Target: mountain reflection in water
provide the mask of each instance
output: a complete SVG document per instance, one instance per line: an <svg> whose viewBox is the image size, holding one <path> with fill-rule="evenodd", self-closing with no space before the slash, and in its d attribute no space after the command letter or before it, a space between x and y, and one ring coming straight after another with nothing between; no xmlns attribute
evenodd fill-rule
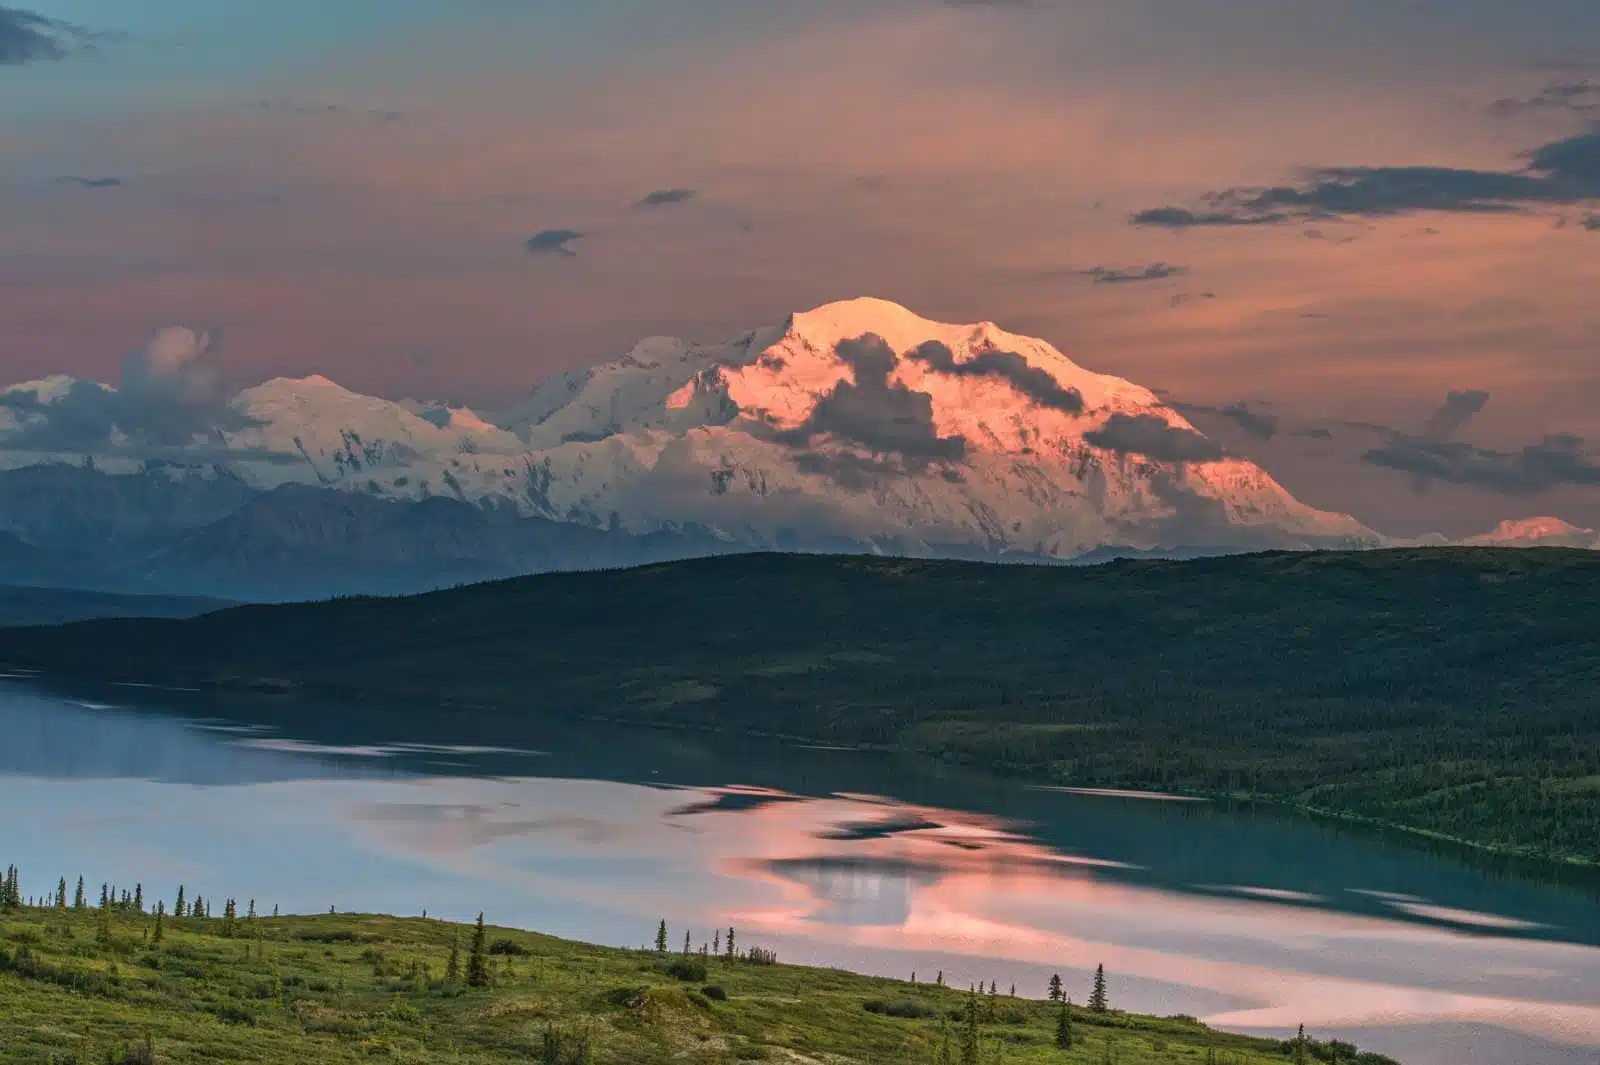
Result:
<svg viewBox="0 0 1600 1065"><path fill-rule="evenodd" d="M467 917L484 908L494 921L607 943L638 946L662 918L697 944L734 925L743 942L777 948L782 958L963 985L983 980L1037 995L1054 971L1081 1000L1095 965L1107 966L1116 1005L1151 1013L1189 1013L1228 1027L1286 1033L1298 1025L1392 1053L1413 1065L1593 1064L1600 1050L1600 901L1587 889L1498 874L1379 839L1352 836L1311 821L1227 811L1210 804L1040 790L840 752L502 721L490 726L396 710L212 702L188 693L62 695L22 686L0 689L0 803L38 813L8 828L8 857L39 882L63 875L196 888L304 911L351 908Z"/></svg>

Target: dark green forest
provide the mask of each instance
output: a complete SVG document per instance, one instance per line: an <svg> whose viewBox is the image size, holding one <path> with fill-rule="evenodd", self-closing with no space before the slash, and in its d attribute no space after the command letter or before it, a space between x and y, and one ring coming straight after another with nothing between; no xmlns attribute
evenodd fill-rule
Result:
<svg viewBox="0 0 1600 1065"><path fill-rule="evenodd" d="M1592 552L1434 549L1352 553L1282 553L1188 561L1126 561L1091 567L1040 567L853 557L748 555L606 572L538 576L411 597L233 609L192 620L93 621L56 628L0 630L0 660L57 674L436 702L443 713L581 717L749 732L921 753L1057 785L1146 787L1263 799L1531 856L1600 862L1600 555Z"/></svg>

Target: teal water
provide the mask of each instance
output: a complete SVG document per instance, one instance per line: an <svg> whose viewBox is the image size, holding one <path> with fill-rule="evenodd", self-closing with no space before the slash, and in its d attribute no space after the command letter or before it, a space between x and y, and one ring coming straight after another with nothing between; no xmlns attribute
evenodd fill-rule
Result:
<svg viewBox="0 0 1600 1065"><path fill-rule="evenodd" d="M1039 996L1054 971L1085 996L1094 966L1106 965L1116 1005L1145 1012L1192 1014L1229 1029L1347 1038L1415 1065L1596 1065L1600 1060L1600 894L1590 885L1479 864L1304 819L1155 797L1064 793L856 752L739 742L708 736L551 725L526 717L485 720L386 704L329 706L282 699L221 702L198 693L122 687L54 691L17 677L0 683L0 805L31 812L0 829L0 852L25 872L24 892L50 890L58 876L143 885L148 896L198 891L292 911L360 910L466 918L484 909L493 921L614 945L644 944L661 918L699 943L715 927L738 926L743 942L777 948L781 958L962 985L980 980Z"/></svg>

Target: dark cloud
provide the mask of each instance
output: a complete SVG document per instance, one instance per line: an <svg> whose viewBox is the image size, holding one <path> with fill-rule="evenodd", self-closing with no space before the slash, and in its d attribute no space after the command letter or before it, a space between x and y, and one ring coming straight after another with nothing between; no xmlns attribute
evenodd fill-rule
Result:
<svg viewBox="0 0 1600 1065"><path fill-rule="evenodd" d="M1085 441L1093 446L1120 453L1138 454L1156 462L1193 463L1215 462L1225 457L1221 447L1193 430L1173 426L1160 416L1152 414L1131 415L1119 413L1113 415L1102 428L1085 434Z"/></svg>
<svg viewBox="0 0 1600 1065"><path fill-rule="evenodd" d="M1491 396L1486 391L1470 389L1449 392L1444 402L1429 418L1423 429L1423 435L1428 438L1442 440L1450 438L1485 408Z"/></svg>
<svg viewBox="0 0 1600 1065"><path fill-rule="evenodd" d="M1584 113L1600 111L1600 84L1588 79L1553 81L1532 96L1524 97L1505 97L1492 102L1487 110L1498 117L1512 117L1532 112L1569 111Z"/></svg>
<svg viewBox="0 0 1600 1065"><path fill-rule="evenodd" d="M1195 302L1213 301L1218 298L1216 292L1207 291L1195 293L1179 293L1172 296L1169 301L1170 306L1178 307Z"/></svg>
<svg viewBox="0 0 1600 1065"><path fill-rule="evenodd" d="M1247 434L1259 440L1271 440L1279 433L1281 426L1278 417L1270 412L1254 410L1244 403L1235 403L1220 407L1185 403L1172 403L1174 408L1185 414L1197 413L1214 416L1231 421Z"/></svg>
<svg viewBox="0 0 1600 1065"><path fill-rule="evenodd" d="M1039 405L1071 414L1080 413L1084 407L1083 396L1074 389L1063 387L1049 372L1032 366L1019 354L994 350L978 351L963 362L956 362L952 349L938 341L928 341L909 353L907 357L924 363L936 372L963 377L991 377L1005 380L1017 391Z"/></svg>
<svg viewBox="0 0 1600 1065"><path fill-rule="evenodd" d="M1083 275L1092 279L1095 284L1121 284L1154 281L1185 275L1189 270L1185 267L1160 262L1156 262L1144 266L1120 268L1096 266L1084 271Z"/></svg>
<svg viewBox="0 0 1600 1065"><path fill-rule="evenodd" d="M695 198L697 194L695 190L684 188L671 188L652 191L636 202L635 207L645 209L656 208L681 204L685 203Z"/></svg>
<svg viewBox="0 0 1600 1065"><path fill-rule="evenodd" d="M790 446L807 447L820 435L863 448L878 456L895 455L910 468L924 466L931 461L953 461L964 457L967 442L960 436L940 437L932 417L932 397L888 380L897 360L894 352L882 338L871 334L838 343L835 354L852 368L854 381L842 381L819 401L804 424L778 437ZM891 468L877 460L843 459L834 454L814 455L801 460L816 471L834 472L841 465L859 476L886 472Z"/></svg>
<svg viewBox="0 0 1600 1065"><path fill-rule="evenodd" d="M41 62L63 61L88 47L97 36L81 27L22 9L0 5L0 66L18 66Z"/></svg>
<svg viewBox="0 0 1600 1065"><path fill-rule="evenodd" d="M1600 214L1590 214L1583 220L1582 224L1585 229L1591 231L1600 231Z"/></svg>
<svg viewBox="0 0 1600 1065"><path fill-rule="evenodd" d="M122 188L127 183L122 179L114 176L88 177L73 175L62 175L54 178L53 182L58 185L92 189Z"/></svg>
<svg viewBox="0 0 1600 1065"><path fill-rule="evenodd" d="M1444 401L1426 420L1419 435L1383 426L1372 427L1389 439L1389 443L1373 451L1369 461L1397 469L1412 467L1411 490L1420 494L1429 491L1432 480L1426 469L1431 463L1426 456L1453 450L1447 446L1453 437L1486 407L1490 397L1486 391L1473 389L1450 391Z"/></svg>
<svg viewBox="0 0 1600 1065"><path fill-rule="evenodd" d="M892 459L881 456L863 456L847 451L831 452L805 451L796 455L796 467L803 473L826 477L846 491L861 492L869 491L882 479L903 476L906 471L904 467Z"/></svg>
<svg viewBox="0 0 1600 1065"><path fill-rule="evenodd" d="M1372 465L1407 473L1423 484L1435 481L1471 486L1508 495L1530 495L1563 485L1600 486L1600 466L1587 452L1582 437L1564 434L1548 436L1513 453L1481 448L1463 442L1402 435L1365 453L1362 460Z"/></svg>
<svg viewBox="0 0 1600 1065"><path fill-rule="evenodd" d="M1196 212L1185 208L1167 206L1149 209L1135 213L1129 217L1132 224L1172 228L1183 228L1213 226L1246 226L1276 224L1288 220L1288 216L1277 213L1249 215L1213 210Z"/></svg>
<svg viewBox="0 0 1600 1065"><path fill-rule="evenodd" d="M1131 224L1175 228L1257 225L1356 217L1386 217L1417 211L1504 213L1539 205L1575 204L1600 199L1600 125L1590 131L1547 143L1526 154L1527 166L1521 170L1482 170L1432 166L1372 167L1327 167L1310 170L1301 184L1266 187L1236 187L1204 195L1200 210L1166 206L1139 212L1130 217Z"/></svg>
<svg viewBox="0 0 1600 1065"><path fill-rule="evenodd" d="M111 389L91 381L74 381L62 394L46 397L31 389L0 394L0 407L14 412L23 428L6 436L0 445L8 449L79 452L118 447L141 448L190 445L199 436L221 444L221 433L247 428L253 422L227 406L215 360L218 342L215 334L177 328L159 331L144 347L129 353L123 361L119 388Z"/></svg>
<svg viewBox="0 0 1600 1065"><path fill-rule="evenodd" d="M1442 405L1431 414L1418 435L1378 426L1362 426L1389 436L1386 442L1363 453L1364 463L1409 474L1414 492L1425 492L1434 481L1471 486L1508 495L1530 495L1564 485L1589 486L1600 485L1600 466L1589 453L1583 437L1567 434L1547 435L1540 441L1511 452L1482 448L1454 437L1489 404L1490 394L1481 390L1450 391Z"/></svg>
<svg viewBox="0 0 1600 1065"><path fill-rule="evenodd" d="M548 229L535 234L526 240L525 247L530 254L575 257L577 252L570 246L575 242L584 238L586 233L569 229Z"/></svg>

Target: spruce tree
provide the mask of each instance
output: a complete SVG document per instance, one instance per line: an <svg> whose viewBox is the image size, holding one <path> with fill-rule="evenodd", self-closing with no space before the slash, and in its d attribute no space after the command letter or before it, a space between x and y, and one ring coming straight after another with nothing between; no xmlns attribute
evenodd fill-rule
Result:
<svg viewBox="0 0 1600 1065"><path fill-rule="evenodd" d="M177 918L184 918L186 915L185 892L184 886L180 884L177 894L173 915Z"/></svg>
<svg viewBox="0 0 1600 1065"><path fill-rule="evenodd" d="M1307 1065L1307 1042L1304 1025L1300 1023L1294 1045L1293 1056L1294 1065Z"/></svg>
<svg viewBox="0 0 1600 1065"><path fill-rule="evenodd" d="M451 949L445 975L446 984L452 986L459 983L460 975L459 934L457 933L452 940Z"/></svg>
<svg viewBox="0 0 1600 1065"><path fill-rule="evenodd" d="M203 896L197 893L190 908L190 915L196 919L203 919L206 915L204 908L204 900Z"/></svg>
<svg viewBox="0 0 1600 1065"><path fill-rule="evenodd" d="M109 907L111 903L111 896L110 889L108 884L103 883L100 899L100 905L101 909L105 909Z"/></svg>
<svg viewBox="0 0 1600 1065"><path fill-rule="evenodd" d="M962 1034L959 1060L961 1065L980 1065L980 1045L978 1004L976 988L969 992Z"/></svg>
<svg viewBox="0 0 1600 1065"><path fill-rule="evenodd" d="M155 915L155 923L151 939L152 944L161 943L164 937L164 901L158 900Z"/></svg>
<svg viewBox="0 0 1600 1065"><path fill-rule="evenodd" d="M687 957L691 952L691 939L690 932L687 928L684 935L683 956Z"/></svg>
<svg viewBox="0 0 1600 1065"><path fill-rule="evenodd" d="M1091 1011L1099 1013L1106 1012L1109 1008L1106 980L1103 963L1097 966L1097 968L1088 1007Z"/></svg>
<svg viewBox="0 0 1600 1065"><path fill-rule="evenodd" d="M109 895L107 896L100 907L97 925L97 943L102 946L109 946L112 941L112 935L110 918L111 910Z"/></svg>
<svg viewBox="0 0 1600 1065"><path fill-rule="evenodd" d="M727 932L726 945L726 955L729 961L734 960L736 956L735 939L735 930L731 925Z"/></svg>
<svg viewBox="0 0 1600 1065"><path fill-rule="evenodd" d="M77 882L74 898L73 908L78 911L86 909L85 883L82 875L80 875Z"/></svg>
<svg viewBox="0 0 1600 1065"><path fill-rule="evenodd" d="M237 931L237 917L235 900L230 898L225 901L222 934L224 938L233 938Z"/></svg>
<svg viewBox="0 0 1600 1065"><path fill-rule="evenodd" d="M1070 1050L1073 1045L1073 1033L1069 1011L1071 1003L1063 1001L1058 1015L1055 1036L1055 1045L1061 1050Z"/></svg>
<svg viewBox="0 0 1600 1065"><path fill-rule="evenodd" d="M55 908L58 910L65 910L67 906L67 886L65 878L61 877L59 880L55 900Z"/></svg>
<svg viewBox="0 0 1600 1065"><path fill-rule="evenodd" d="M483 988L489 986L490 978L487 962L487 946L484 916L480 911L473 935L467 968L467 984L475 988Z"/></svg>
<svg viewBox="0 0 1600 1065"><path fill-rule="evenodd" d="M659 924L656 936L655 945L656 952L659 954L666 954L668 946L668 930L666 920L662 919Z"/></svg>
<svg viewBox="0 0 1600 1065"><path fill-rule="evenodd" d="M1053 974L1048 983L1048 1000L1052 1002L1060 1001L1063 997L1063 983L1059 974Z"/></svg>

